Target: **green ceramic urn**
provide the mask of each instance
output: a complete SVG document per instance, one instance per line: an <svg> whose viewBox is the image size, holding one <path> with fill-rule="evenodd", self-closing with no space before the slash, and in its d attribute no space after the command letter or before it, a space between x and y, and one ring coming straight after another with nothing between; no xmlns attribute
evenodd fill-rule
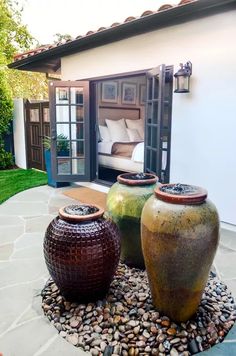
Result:
<svg viewBox="0 0 236 356"><path fill-rule="evenodd" d="M184 322L193 316L196 311L201 299L202 294L206 284L219 241L219 219L217 211L213 203L208 200L206 190L199 187L182 184L169 184L160 186L155 189L155 193L146 203L143 209L141 220L142 247L154 306L161 312L177 322Z"/></svg>
<svg viewBox="0 0 236 356"><path fill-rule="evenodd" d="M154 175L146 173L141 173L137 174L133 173L126 173L118 176L117 181L110 189L107 198L107 213L118 226L121 234L121 261L131 267L143 269L145 268L141 245L140 223L142 210L145 203L149 197L153 194L158 178Z"/></svg>

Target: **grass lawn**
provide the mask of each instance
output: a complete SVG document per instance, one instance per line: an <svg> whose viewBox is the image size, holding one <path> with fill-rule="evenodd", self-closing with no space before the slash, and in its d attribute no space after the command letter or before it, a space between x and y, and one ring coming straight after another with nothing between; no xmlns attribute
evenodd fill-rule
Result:
<svg viewBox="0 0 236 356"><path fill-rule="evenodd" d="M11 170L0 170L0 204L15 194L30 188L47 184L47 174L43 172L30 169L26 170L22 169L13 169Z"/></svg>

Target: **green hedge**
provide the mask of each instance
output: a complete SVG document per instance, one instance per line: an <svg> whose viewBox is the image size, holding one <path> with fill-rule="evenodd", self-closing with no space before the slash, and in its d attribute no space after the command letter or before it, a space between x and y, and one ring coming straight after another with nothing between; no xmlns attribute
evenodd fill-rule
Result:
<svg viewBox="0 0 236 356"><path fill-rule="evenodd" d="M13 157L11 153L5 151L4 146L4 135L8 132L10 123L13 118L13 103L4 75L4 73L0 71L0 169L4 169L12 167L14 163L14 161Z"/></svg>

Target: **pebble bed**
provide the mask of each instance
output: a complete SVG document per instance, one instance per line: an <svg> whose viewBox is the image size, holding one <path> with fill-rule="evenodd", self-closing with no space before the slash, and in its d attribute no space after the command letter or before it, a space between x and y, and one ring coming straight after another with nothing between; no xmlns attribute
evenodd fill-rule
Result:
<svg viewBox="0 0 236 356"><path fill-rule="evenodd" d="M132 356L136 355L181 356L188 356L205 350L222 341L235 322L236 316L236 306L233 298L226 285L219 280L215 274L211 272L195 318L185 323L177 324L153 308L146 272L130 268L120 263L106 299L97 301L96 303L80 304L66 301L51 278L47 282L42 292L43 301L42 303L43 311L62 337L75 346L79 347L95 356L102 355L106 356L113 355Z"/></svg>

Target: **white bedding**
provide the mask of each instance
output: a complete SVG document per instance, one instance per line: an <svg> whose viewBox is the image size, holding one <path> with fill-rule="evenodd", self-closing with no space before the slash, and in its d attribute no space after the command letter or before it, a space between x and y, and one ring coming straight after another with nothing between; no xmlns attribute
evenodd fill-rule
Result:
<svg viewBox="0 0 236 356"><path fill-rule="evenodd" d="M143 163L144 161L144 142L140 142L142 143L137 144L134 149L132 155L131 159L135 162L139 162ZM163 151L162 156L162 169L164 170L166 169L167 159L167 152L165 151ZM165 141L163 144L163 148L167 148L167 144Z"/></svg>
<svg viewBox="0 0 236 356"><path fill-rule="evenodd" d="M143 163L144 161L144 142L140 142L142 143L138 143L135 147L132 154L131 160L133 160L135 162L139 162Z"/></svg>
<svg viewBox="0 0 236 356"><path fill-rule="evenodd" d="M144 164L143 163L144 161L144 142L140 142L142 143L137 143L137 144L134 149L132 154L131 161ZM99 142L98 145L98 153L103 154L111 154L112 151L112 147L115 142L109 141L107 142ZM167 159L167 152L165 151L163 151L162 156L162 169L164 170L166 169ZM163 144L163 148L167 148L167 144L165 141ZM124 160L128 160L128 158L124 157ZM127 141L123 142L126 143L127 143Z"/></svg>
<svg viewBox="0 0 236 356"><path fill-rule="evenodd" d="M144 142L140 142L142 143L137 143L133 151L131 159L132 161L137 162L143 163L144 161ZM98 153L105 154L111 154L112 150L112 147L115 142L111 141L106 141L108 142L99 142L98 145ZM131 141L123 141L123 143L126 143ZM127 158L123 157L126 159L129 159ZM121 141L120 143L122 143Z"/></svg>
<svg viewBox="0 0 236 356"><path fill-rule="evenodd" d="M132 161L131 159L119 157L106 155L104 154L99 154L99 163L101 166L109 168L126 172L143 172L143 163L137 162Z"/></svg>
<svg viewBox="0 0 236 356"><path fill-rule="evenodd" d="M112 148L112 146L114 142L110 141L102 141L98 143L98 153L107 154L111 154Z"/></svg>

